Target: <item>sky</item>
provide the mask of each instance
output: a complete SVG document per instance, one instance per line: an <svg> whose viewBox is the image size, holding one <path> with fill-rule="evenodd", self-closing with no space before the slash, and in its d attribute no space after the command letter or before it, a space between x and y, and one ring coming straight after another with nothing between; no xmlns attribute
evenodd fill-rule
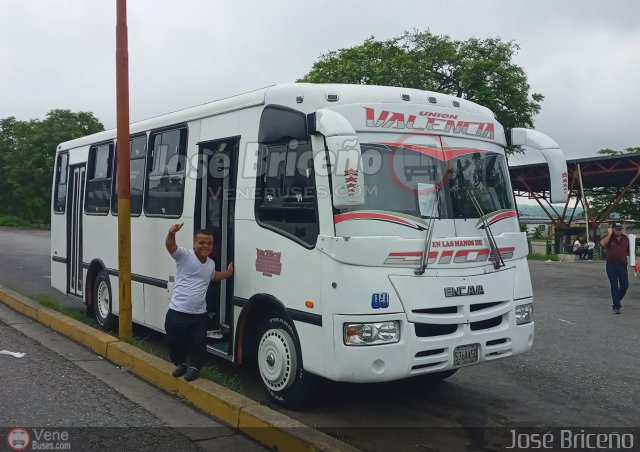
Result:
<svg viewBox="0 0 640 452"><path fill-rule="evenodd" d="M636 0L446 0L384 0L326 0L319 2L285 0L224 2L212 0L128 0L130 115L132 122L274 84L292 82L306 74L322 53L358 45L371 35L380 40L398 36L405 31L426 30L460 40L497 37L519 43L520 51L512 60L526 71L532 91L546 96L535 122L536 128L557 140L569 159L593 156L601 148L623 149L640 145L640 3ZM115 52L116 0L0 0L0 118L13 116L20 120L41 119L52 109L93 112L106 128L116 127Z"/></svg>

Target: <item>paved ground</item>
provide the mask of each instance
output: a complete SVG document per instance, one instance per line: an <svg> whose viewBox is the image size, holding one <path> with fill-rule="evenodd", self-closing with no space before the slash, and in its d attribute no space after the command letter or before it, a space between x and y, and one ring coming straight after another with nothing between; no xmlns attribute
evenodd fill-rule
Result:
<svg viewBox="0 0 640 452"><path fill-rule="evenodd" d="M521 356L463 369L444 383L433 385L418 379L378 385L357 385L326 382L320 389L316 404L303 412L284 412L290 416L306 424L337 435L351 444L368 451L405 450L493 450L490 440L479 436L475 427L603 427L612 429L640 427L640 278L631 277L631 288L624 301L621 315L612 315L608 285L603 262L566 263L530 261L530 267L534 289L536 336L532 352ZM27 294L39 293L64 298L48 286L48 232L0 230L0 255L9 257L0 261L0 283ZM246 394L262 402L266 400L251 368L238 370L222 360L211 358L211 362L233 375L239 374ZM31 275L30 282L22 283L24 275Z"/></svg>
<svg viewBox="0 0 640 452"><path fill-rule="evenodd" d="M4 305L0 305L0 350L24 353L24 357L20 358L0 353L0 450L5 450L8 432L14 427L26 427L35 441L35 430L42 428L48 432L67 433L72 450L190 451L209 450L265 450L250 440L166 394L159 391L80 346L35 322L14 312Z"/></svg>

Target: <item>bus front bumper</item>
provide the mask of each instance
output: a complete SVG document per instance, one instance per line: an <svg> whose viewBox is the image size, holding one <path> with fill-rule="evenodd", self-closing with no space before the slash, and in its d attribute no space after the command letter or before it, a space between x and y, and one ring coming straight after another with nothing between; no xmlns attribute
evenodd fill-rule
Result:
<svg viewBox="0 0 640 452"><path fill-rule="evenodd" d="M516 325L514 308L502 315L502 320L499 325L480 330L473 330L470 323L460 323L449 334L425 335L424 325L408 322L404 313L370 316L334 315L334 357L332 365L327 366L325 377L335 381L356 382L383 382L473 365L524 353L531 349L534 336L534 322ZM390 321L399 322L400 337L398 342L378 345L345 345L344 334L344 324Z"/></svg>

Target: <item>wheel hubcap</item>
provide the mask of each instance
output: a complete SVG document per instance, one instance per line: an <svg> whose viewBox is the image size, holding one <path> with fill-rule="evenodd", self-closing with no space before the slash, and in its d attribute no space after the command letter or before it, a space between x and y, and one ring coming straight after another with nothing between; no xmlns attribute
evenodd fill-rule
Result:
<svg viewBox="0 0 640 452"><path fill-rule="evenodd" d="M273 329L265 332L260 341L258 349L258 363L261 377L266 386L272 390L277 391L281 391L290 387L294 382L297 369L297 357L294 342L292 338L286 331L278 329Z"/></svg>
<svg viewBox="0 0 640 452"><path fill-rule="evenodd" d="M110 305L109 292L106 283L102 282L99 285L97 293L97 301L100 314L103 319L107 317L109 313L109 303Z"/></svg>
<svg viewBox="0 0 640 452"><path fill-rule="evenodd" d="M275 363L275 358L273 354L269 354L266 359L267 364L269 367L273 367Z"/></svg>

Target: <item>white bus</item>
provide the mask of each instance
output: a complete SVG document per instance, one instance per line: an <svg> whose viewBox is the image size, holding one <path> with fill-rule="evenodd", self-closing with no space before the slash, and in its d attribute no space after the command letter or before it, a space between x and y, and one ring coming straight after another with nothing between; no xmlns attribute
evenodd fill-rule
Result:
<svg viewBox="0 0 640 452"><path fill-rule="evenodd" d="M256 361L266 392L284 407L297 408L307 400L312 380L318 376L344 382L381 382L428 374L432 379L446 378L462 367L524 353L531 348L534 334L532 290L527 262L527 240L520 230L504 151L508 144L540 149L549 163L553 202L566 197L566 162L555 141L538 132L518 128L506 134L489 109L457 97L405 88L370 86L295 84L270 87L132 124L130 145L132 313L134 322L162 332L174 281L175 264L165 250L164 239L171 224L184 222L183 233L176 235L180 246L190 247L194 229L212 230L215 237L213 258L219 271L234 261L234 278L211 284L207 298L208 311L218 329L208 340L209 352L235 362ZM118 311L118 270L115 129L58 145L52 195L51 242L51 284L64 293L80 298L104 328L113 328Z"/></svg>

